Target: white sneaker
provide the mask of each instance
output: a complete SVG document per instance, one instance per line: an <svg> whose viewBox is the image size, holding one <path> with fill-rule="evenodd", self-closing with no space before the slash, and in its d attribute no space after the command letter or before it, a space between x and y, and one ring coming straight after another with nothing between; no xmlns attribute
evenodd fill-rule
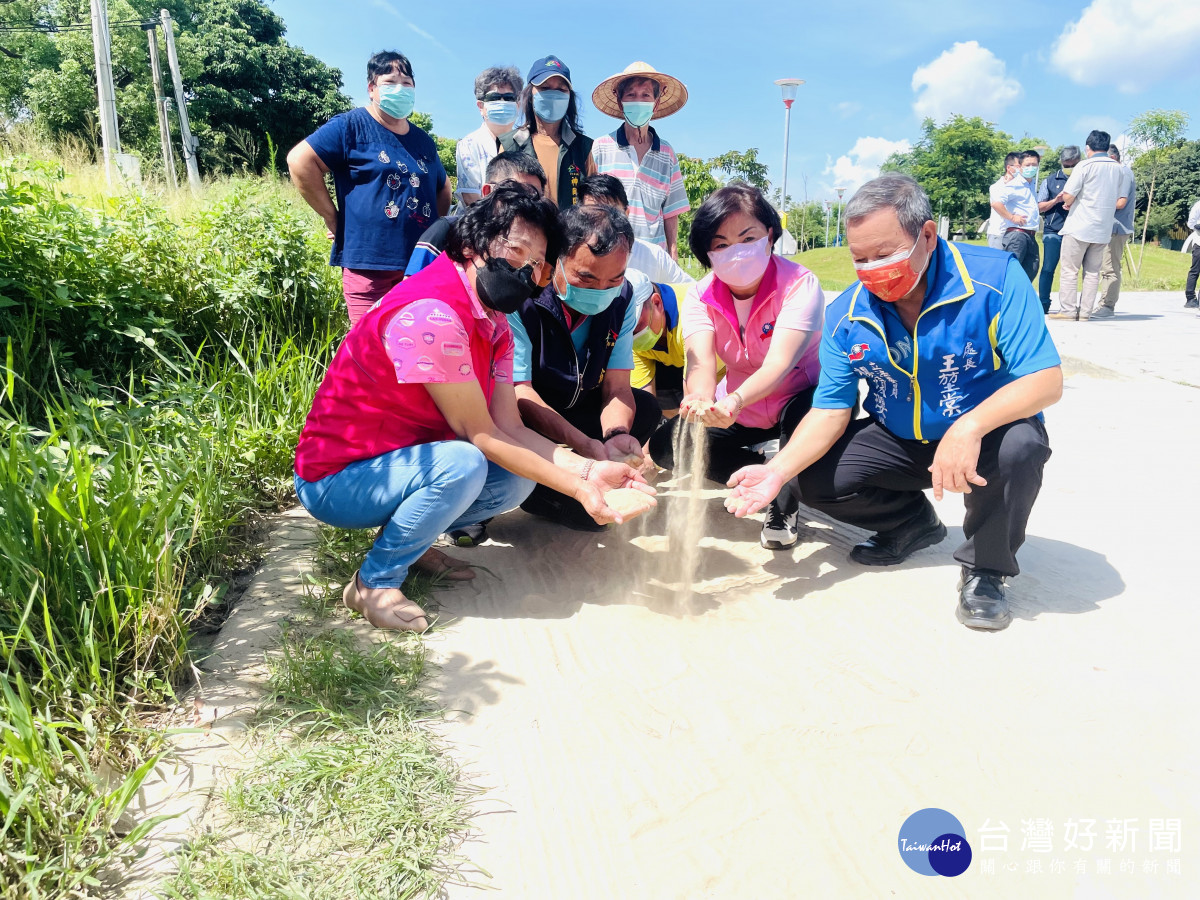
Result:
<svg viewBox="0 0 1200 900"><path fill-rule="evenodd" d="M789 516L783 514L776 502L772 501L768 509L766 519L760 535L760 542L763 548L774 550L788 549L798 542L798 529L799 509Z"/></svg>

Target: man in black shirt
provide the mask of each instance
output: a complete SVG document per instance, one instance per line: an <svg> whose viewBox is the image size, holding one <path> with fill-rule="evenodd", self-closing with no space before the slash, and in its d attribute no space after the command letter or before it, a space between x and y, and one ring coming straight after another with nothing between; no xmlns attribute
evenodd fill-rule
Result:
<svg viewBox="0 0 1200 900"><path fill-rule="evenodd" d="M1039 283L1039 299L1045 312L1049 311L1051 303L1050 293L1061 252L1061 238L1059 233L1066 221L1067 211L1062 205L1062 193L1071 172L1080 160L1081 154L1078 146L1068 145L1063 148L1060 154L1060 170L1042 181L1037 199L1039 211L1043 218L1043 258Z"/></svg>

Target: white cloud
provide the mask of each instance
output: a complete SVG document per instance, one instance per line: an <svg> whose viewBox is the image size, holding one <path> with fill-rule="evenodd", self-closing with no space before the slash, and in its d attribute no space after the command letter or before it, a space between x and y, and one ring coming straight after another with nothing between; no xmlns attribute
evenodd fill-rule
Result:
<svg viewBox="0 0 1200 900"><path fill-rule="evenodd" d="M862 107L861 103L850 101L844 101L835 105L835 109L842 118L849 118L861 111Z"/></svg>
<svg viewBox="0 0 1200 900"><path fill-rule="evenodd" d="M956 43L932 62L917 68L912 77L912 89L918 94L912 108L920 118L930 117L939 123L955 113L996 121L1005 109L1023 95L1021 83L1007 75L1005 63L975 41Z"/></svg>
<svg viewBox="0 0 1200 900"><path fill-rule="evenodd" d="M1113 85L1127 94L1138 91L1167 76L1183 77L1195 73L1200 39L1200 5L1194 0L1093 0L1077 21L1069 22L1053 46L1051 64L1077 83L1090 86Z"/></svg>
<svg viewBox="0 0 1200 900"><path fill-rule="evenodd" d="M892 141L879 137L860 137L846 155L839 156L836 161L830 160L823 173L827 177L822 186L827 194L833 196L832 188L843 187L848 188L848 195L864 183L878 175L881 165L894 153L902 153L911 150L911 144L906 140Z"/></svg>

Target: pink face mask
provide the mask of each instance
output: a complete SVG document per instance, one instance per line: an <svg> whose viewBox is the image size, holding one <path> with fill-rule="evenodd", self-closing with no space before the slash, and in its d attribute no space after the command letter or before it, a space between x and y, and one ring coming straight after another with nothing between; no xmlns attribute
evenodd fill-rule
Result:
<svg viewBox="0 0 1200 900"><path fill-rule="evenodd" d="M742 288L755 283L764 275L770 260L769 235L757 241L739 244L709 252L710 263L715 276L730 288Z"/></svg>

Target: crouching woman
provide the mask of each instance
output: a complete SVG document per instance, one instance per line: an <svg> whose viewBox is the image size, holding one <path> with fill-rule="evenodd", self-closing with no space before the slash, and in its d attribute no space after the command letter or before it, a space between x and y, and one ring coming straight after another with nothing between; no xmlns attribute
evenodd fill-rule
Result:
<svg viewBox="0 0 1200 900"><path fill-rule="evenodd" d="M504 185L473 206L453 225L445 253L421 273L397 285L352 327L329 367L300 436L295 465L295 486L300 501L316 519L339 528L383 528L342 597L376 627L423 632L429 625L423 610L400 590L410 568L448 572L453 579L473 574L431 547L441 533L473 525L519 505L538 482L577 499L600 524L623 519L605 504L605 491L629 486L653 493L627 465L586 460L523 427L512 384L513 340L505 317L531 295L557 258L561 242L556 207L525 186Z"/></svg>

